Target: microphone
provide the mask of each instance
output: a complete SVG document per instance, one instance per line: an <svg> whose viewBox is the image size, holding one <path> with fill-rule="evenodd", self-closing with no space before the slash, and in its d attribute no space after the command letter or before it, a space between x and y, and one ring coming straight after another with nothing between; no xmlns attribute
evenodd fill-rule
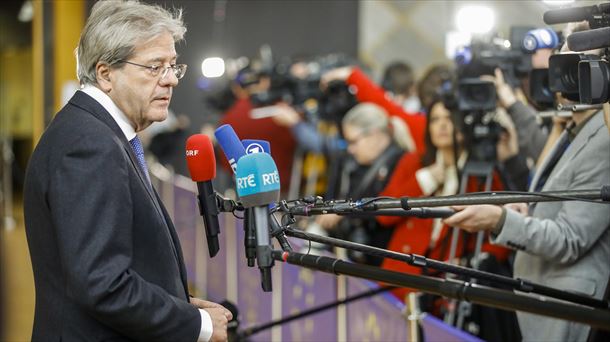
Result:
<svg viewBox="0 0 610 342"><path fill-rule="evenodd" d="M244 228L245 234L244 239L244 243L246 254L248 267L254 267L256 255L256 233L254 213L252 208L247 208L244 213ZM244 139L241 141L247 155L248 154L259 153L264 152L270 154L270 143L264 140Z"/></svg>
<svg viewBox="0 0 610 342"><path fill-rule="evenodd" d="M234 174L236 173L237 167L237 161L242 157L246 155L246 151L244 146L235 132L231 125L225 124L215 130L215 135L219 144L232 168ZM244 212L244 220L243 224L244 232L244 245L247 262L248 267L254 267L256 255L256 240L255 229L253 224L254 220L252 209L246 208Z"/></svg>
<svg viewBox="0 0 610 342"><path fill-rule="evenodd" d="M550 10L544 13L543 20L546 24L557 24L574 22L587 21L592 29L608 26L608 14L610 14L610 3L601 3L603 4L582 7L566 8L554 10Z"/></svg>
<svg viewBox="0 0 610 342"><path fill-rule="evenodd" d="M277 239L283 251L293 251L280 224L274 214L270 212L270 230L271 236ZM259 153L264 152L270 155L270 142L263 140L243 139L242 142L247 154ZM247 234L252 234L254 237L255 231L254 226L249 225L248 228L246 238L247 240L251 239L255 238ZM251 215L244 217L249 218L250 222L253 222ZM253 265L248 264L251 268ZM269 209L273 209L271 205ZM248 213L250 209L245 212Z"/></svg>
<svg viewBox="0 0 610 342"><path fill-rule="evenodd" d="M200 134L195 134L188 138L186 144L186 159L190 175L192 180L197 183L198 193L198 200L200 213L203 217L206 234L207 243L210 257L214 257L218 252L220 248L219 246L218 235L220 231L218 217L219 212L216 197L211 180L216 177L216 163L212 143L208 136Z"/></svg>
<svg viewBox="0 0 610 342"><path fill-rule="evenodd" d="M279 174L275 163L269 154L265 153L254 153L242 157L238 160L236 177L237 185L237 192L244 207L247 208L253 208L253 214L256 230L256 257L258 266L261 272L262 287L263 291L268 292L272 291L271 272L271 268L273 265L273 259L271 255L271 250L269 231L269 216L268 205L279 200L280 184Z"/></svg>
<svg viewBox="0 0 610 342"><path fill-rule="evenodd" d="M587 6L583 7L565 8L559 9L546 11L543 15L543 21L549 25L583 21L589 19L593 14L598 12L597 6Z"/></svg>
<svg viewBox="0 0 610 342"><path fill-rule="evenodd" d="M270 154L270 144L269 142L264 140L244 139L243 141L242 139L242 144L245 150L246 154L258 153L263 152Z"/></svg>
<svg viewBox="0 0 610 342"><path fill-rule="evenodd" d="M247 154L240 140L231 125L226 124L221 126L215 130L215 136L229 163L234 173L236 173L236 168L238 160L243 156Z"/></svg>
<svg viewBox="0 0 610 342"><path fill-rule="evenodd" d="M527 32L522 41L522 49L529 53L533 53L540 49L552 49L556 48L559 44L559 38L557 34L554 30L547 28L539 28Z"/></svg>
<svg viewBox="0 0 610 342"><path fill-rule="evenodd" d="M610 46L610 27L601 28L584 31L577 32L573 33L567 37L567 42L568 46L571 51L578 51L576 52L591 50Z"/></svg>

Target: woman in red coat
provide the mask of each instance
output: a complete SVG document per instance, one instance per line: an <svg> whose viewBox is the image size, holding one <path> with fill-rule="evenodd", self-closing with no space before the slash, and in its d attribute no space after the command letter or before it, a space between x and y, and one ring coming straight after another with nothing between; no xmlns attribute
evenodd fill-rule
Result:
<svg viewBox="0 0 610 342"><path fill-rule="evenodd" d="M459 127L461 123L456 122L440 100L435 100L429 108L425 132L425 141L426 149L424 154L412 153L405 154L396 167L387 185L379 196L401 197L405 196L410 197L454 195L458 192L458 173L456 167L462 168L466 162L467 156L462 143L463 137ZM402 253L416 254L437 260L448 261L451 229L442 225L440 219L422 219L410 217L381 216L377 218L378 222L387 227L395 228L387 249ZM386 258L381 266L385 269L414 274L422 274L422 268L408 265L404 262ZM505 261L509 254L509 250L497 246L493 246L486 242L481 250L492 254L500 261ZM474 250L474 236L468 240L466 250L462 238L458 241L458 257ZM477 183L472 177L467 184L467 192L480 191L484 190L477 187ZM495 173L492 184L492 189L497 190L502 189L502 185ZM402 301L410 289L397 289L394 292Z"/></svg>

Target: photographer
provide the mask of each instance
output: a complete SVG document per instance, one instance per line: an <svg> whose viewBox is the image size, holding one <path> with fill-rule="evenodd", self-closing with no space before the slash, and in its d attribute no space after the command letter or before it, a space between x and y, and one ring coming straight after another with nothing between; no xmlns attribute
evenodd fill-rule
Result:
<svg viewBox="0 0 610 342"><path fill-rule="evenodd" d="M419 114L422 109L420 100L417 93L414 71L408 63L398 61L388 64L384 70L381 84L384 90L388 92L391 96L393 101L397 104L401 106L406 113Z"/></svg>
<svg viewBox="0 0 610 342"><path fill-rule="evenodd" d="M403 133L393 130L393 123L399 118L390 118L383 108L373 103L361 103L350 110L345 116L342 122L342 128L348 147L349 154L353 157L342 170L340 198L353 198L374 197L378 195L392 175L397 162L405 152L406 144ZM355 242L362 243L385 249L392 233L392 228L381 225L373 218L349 218L332 214L318 216L315 223L333 235L346 238ZM381 264L381 258L364 255L360 253L351 253L350 258L356 261L373 265Z"/></svg>
<svg viewBox="0 0 610 342"><path fill-rule="evenodd" d="M408 142L408 151L418 151L421 153L424 149L424 143L425 117L421 115L415 115L405 112L402 107L393 102L382 88L373 83L358 67L341 67L329 71L322 76L321 83L322 88L328 87L329 84L334 81L342 81L350 86L350 91L353 91L359 103L368 102L372 102L382 107L391 116L399 117L406 125L406 138Z"/></svg>
<svg viewBox="0 0 610 342"><path fill-rule="evenodd" d="M514 267L515 276L548 286L581 293L601 299L607 286L610 273L608 262L610 258L610 213L607 206L573 201L563 202L549 202L533 204L528 207L524 204L514 204L503 206L481 205L456 208L459 212L445 220L446 224L457 226L470 232L485 230L492 232L492 242L517 249ZM564 130L538 168L530 188L536 191L595 189L610 183L610 154L608 150L610 139L600 109L572 113L572 123ZM525 340L586 340L591 327L585 325L518 312L520 329Z"/></svg>

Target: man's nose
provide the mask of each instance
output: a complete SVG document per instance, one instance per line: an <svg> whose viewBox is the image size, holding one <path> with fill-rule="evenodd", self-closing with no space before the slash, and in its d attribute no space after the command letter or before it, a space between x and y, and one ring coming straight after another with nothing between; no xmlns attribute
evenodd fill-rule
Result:
<svg viewBox="0 0 610 342"><path fill-rule="evenodd" d="M173 70L169 70L169 71L166 76L162 78L159 80L159 84L163 86L169 86L174 87L178 84L179 80L178 79L174 73Z"/></svg>

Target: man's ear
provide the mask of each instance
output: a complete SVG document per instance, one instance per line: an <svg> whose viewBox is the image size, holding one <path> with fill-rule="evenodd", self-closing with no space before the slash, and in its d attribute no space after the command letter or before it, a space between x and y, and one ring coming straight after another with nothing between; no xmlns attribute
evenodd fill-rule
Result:
<svg viewBox="0 0 610 342"><path fill-rule="evenodd" d="M107 63L103 62L98 62L96 65L96 76L97 82L99 86L105 93L109 93L112 89L111 75L111 71L110 67Z"/></svg>

